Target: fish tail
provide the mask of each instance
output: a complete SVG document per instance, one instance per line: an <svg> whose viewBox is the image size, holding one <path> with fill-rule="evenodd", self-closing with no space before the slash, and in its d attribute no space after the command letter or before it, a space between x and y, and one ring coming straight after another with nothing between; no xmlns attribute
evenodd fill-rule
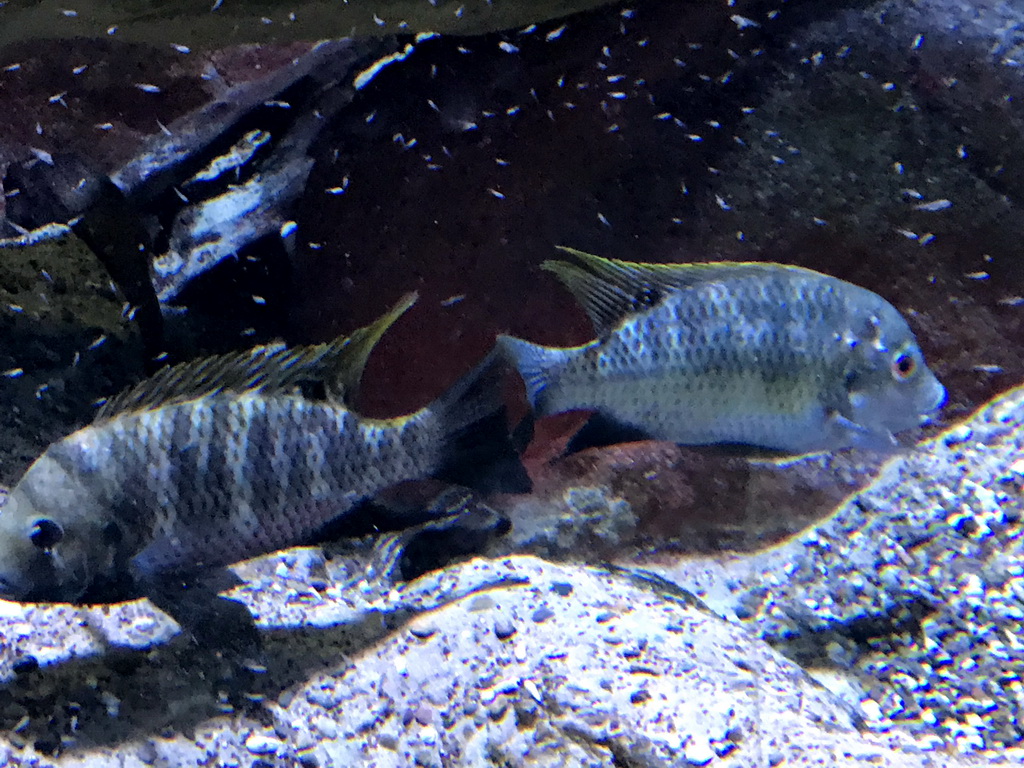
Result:
<svg viewBox="0 0 1024 768"><path fill-rule="evenodd" d="M525 385L528 401L537 416L551 415L547 405L548 395L547 391L551 382L552 372L565 362L567 355L567 350L547 347L506 335L499 335L496 348L499 354L517 370Z"/></svg>
<svg viewBox="0 0 1024 768"><path fill-rule="evenodd" d="M504 361L493 350L479 365L456 382L430 409L436 412L444 434L441 463L434 476L444 481L466 486L484 493L525 493L531 491L531 483L513 443L507 423L502 392Z"/></svg>

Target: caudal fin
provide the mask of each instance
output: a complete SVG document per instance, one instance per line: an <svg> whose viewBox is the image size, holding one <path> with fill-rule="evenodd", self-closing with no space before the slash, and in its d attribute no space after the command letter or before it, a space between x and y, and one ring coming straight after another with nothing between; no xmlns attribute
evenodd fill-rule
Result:
<svg viewBox="0 0 1024 768"><path fill-rule="evenodd" d="M496 351L517 370L525 385L528 401L537 416L551 415L547 405L552 375L567 361L570 350L554 347L547 347L506 335L500 335L497 340Z"/></svg>
<svg viewBox="0 0 1024 768"><path fill-rule="evenodd" d="M445 434L442 462L434 476L444 481L466 486L482 492L525 493L531 491L531 482L514 447L508 428L502 396L503 360L493 350L479 365L454 384L430 409L435 410Z"/></svg>

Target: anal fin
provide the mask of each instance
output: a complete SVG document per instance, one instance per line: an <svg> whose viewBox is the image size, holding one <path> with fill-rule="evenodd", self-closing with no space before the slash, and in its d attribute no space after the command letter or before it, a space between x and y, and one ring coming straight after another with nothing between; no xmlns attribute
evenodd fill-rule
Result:
<svg viewBox="0 0 1024 768"><path fill-rule="evenodd" d="M623 443L635 442L652 439L651 435L640 428L620 422L599 412L594 414L574 436L569 441L564 455L570 455L589 448L602 447Z"/></svg>

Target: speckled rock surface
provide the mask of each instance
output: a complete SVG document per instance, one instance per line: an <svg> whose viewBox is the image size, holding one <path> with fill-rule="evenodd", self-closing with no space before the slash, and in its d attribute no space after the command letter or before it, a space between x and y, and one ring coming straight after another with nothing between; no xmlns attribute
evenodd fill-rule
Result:
<svg viewBox="0 0 1024 768"><path fill-rule="evenodd" d="M678 563L660 570L668 577L704 595L717 610L738 617L765 638L807 663L849 676L878 706L876 716L946 738L963 751L995 749L1020 742L1022 731L1021 695L1024 677L1024 650L1019 643L1024 619L1024 534L1021 523L1024 474L1024 390L1016 389L981 410L972 419L908 453L890 460L872 485L843 504L833 516L778 548L746 558Z"/></svg>
<svg viewBox="0 0 1024 768"><path fill-rule="evenodd" d="M180 719L199 707L207 683L188 666L168 667L193 652L170 646L140 655L135 664L150 671L129 673L123 649L117 676L108 667L115 659L84 659L100 634L113 643L132 638L141 623L154 623L137 604L110 612L23 608L3 604L4 717L24 711L12 734L15 741L35 728L25 689L51 686L32 706L49 705L51 720L65 720L64 754L53 760L5 739L0 746L10 766L186 765L453 766L595 766L954 765L947 757L928 756L924 745L897 731L874 733L859 731L861 716L744 628L717 618L680 592L626 573L550 564L527 556L495 561L475 560L358 607L330 589L304 604L305 628L291 627L287 611L260 611L262 625L272 630L260 694L250 693L251 711L196 717L185 727L142 725L137 713L146 707ZM242 593L258 609L280 603L281 577L253 582ZM20 650L63 663L11 678L11 642ZM132 675L143 689L129 695L118 687Z"/></svg>

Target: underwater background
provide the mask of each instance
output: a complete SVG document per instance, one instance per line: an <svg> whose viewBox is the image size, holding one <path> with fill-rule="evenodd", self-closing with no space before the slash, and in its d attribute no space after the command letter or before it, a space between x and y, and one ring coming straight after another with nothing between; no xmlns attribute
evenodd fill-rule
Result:
<svg viewBox="0 0 1024 768"><path fill-rule="evenodd" d="M361 390L359 412L384 418L408 413L435 399L488 352L500 332L560 347L588 342L594 330L572 296L540 265L562 244L607 257L648 262L771 261L811 268L878 292L904 315L948 397L941 414L894 453L848 450L786 460L644 440L561 455L581 419L570 414L540 421L524 454L534 491L471 499L473 519L507 521L500 534L437 531L405 545L408 580L374 582L380 549L369 528L241 564L233 595L254 613L265 653L246 680L224 683L221 656L191 641L147 601L93 607L0 602L0 757L8 765L533 766L1017 765L1022 759L1024 567L1021 554L1024 289L1022 195L1024 2L583 2L416 0L57 3L9 0L0 15L0 486L11 488L46 446L90 422L97 404L167 363L283 339L295 345L322 342L371 322L410 290L420 299L374 349ZM527 413L521 384L510 375L506 400L513 422Z"/></svg>

